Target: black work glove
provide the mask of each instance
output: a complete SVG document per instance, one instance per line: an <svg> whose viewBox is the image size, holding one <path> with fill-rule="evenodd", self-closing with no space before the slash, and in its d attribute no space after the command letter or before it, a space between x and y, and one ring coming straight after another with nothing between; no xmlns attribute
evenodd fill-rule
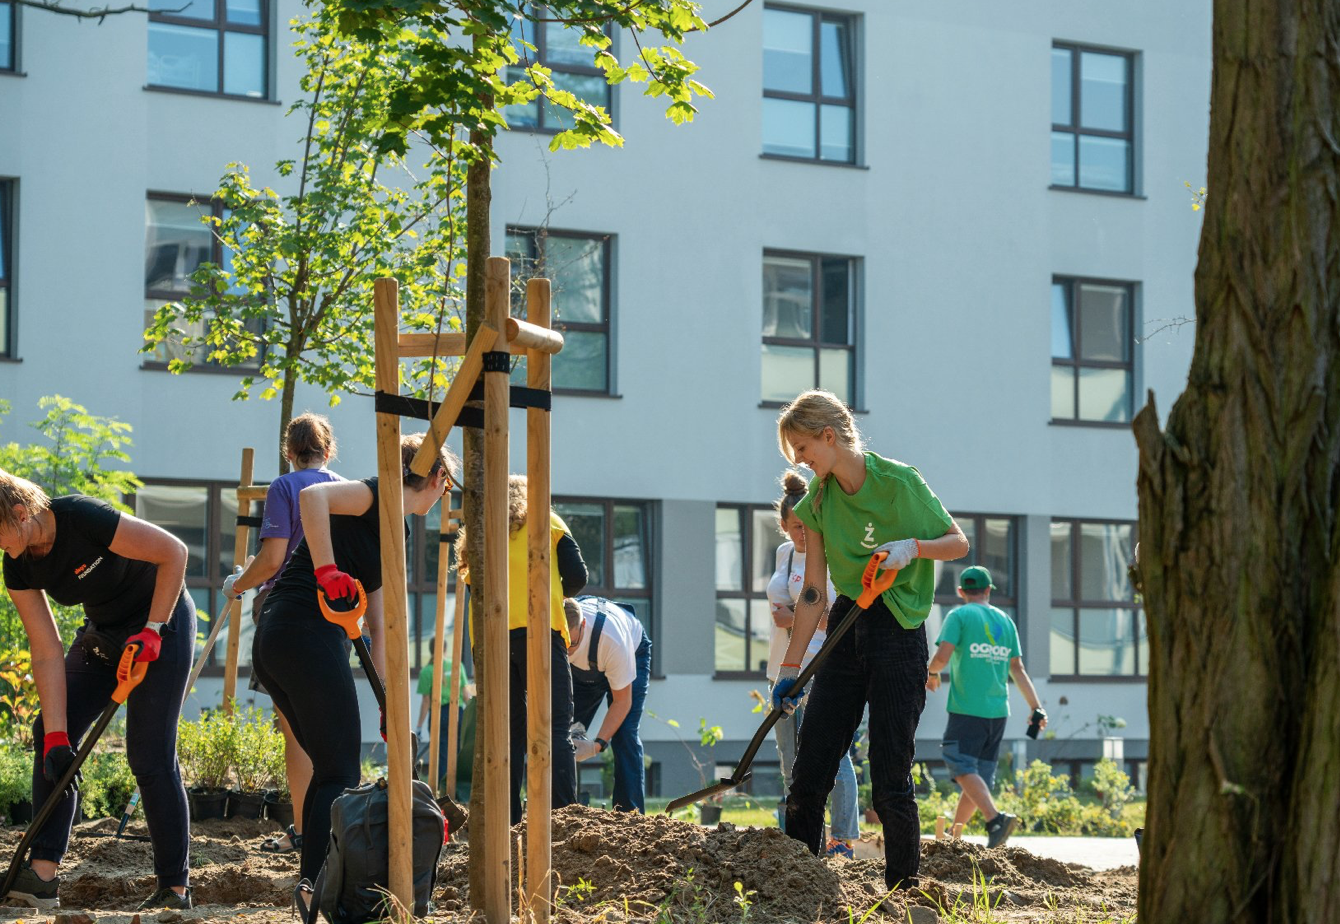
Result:
<svg viewBox="0 0 1340 924"><path fill-rule="evenodd" d="M47 781L54 785L58 783L75 761L75 753L69 744L58 744L46 749L43 765L43 773ZM70 784L72 789L77 790L83 774L76 773Z"/></svg>

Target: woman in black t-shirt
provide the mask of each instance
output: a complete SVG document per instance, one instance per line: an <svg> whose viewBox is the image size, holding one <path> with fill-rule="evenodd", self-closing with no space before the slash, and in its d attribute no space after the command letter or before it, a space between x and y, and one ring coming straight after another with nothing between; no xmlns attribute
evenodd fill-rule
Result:
<svg viewBox="0 0 1340 924"><path fill-rule="evenodd" d="M384 646L378 478L359 481L333 482L306 487L299 496L304 537L266 600L253 643L253 670L289 723L299 743L312 759L313 773L304 804L300 876L314 881L327 852L331 805L342 791L359 784L361 743L359 706L343 628L325 619L319 609L318 592L332 600L353 597L355 580L360 581L367 596L365 622L376 669L384 671ZM423 433L402 438L403 514L426 515L454 484L451 474L460 464L444 446L427 477L413 475L408 467L422 442Z"/></svg>
<svg viewBox="0 0 1340 924"><path fill-rule="evenodd" d="M4 581L27 632L41 708L34 725L33 801L40 806L73 761L78 741L106 707L116 684L116 666L125 645L139 644L138 661L152 662L145 676L127 699L126 749L128 762L141 790L159 887L139 908L189 909L188 866L189 828L187 804L176 755L177 729L195 643L195 610L183 586L188 548L165 530L120 511L101 499L77 495L49 499L37 485L0 469L0 539ZM32 844L31 861L21 871L8 897L44 910L59 906L57 869L67 849L76 803L74 791L69 789ZM48 602L48 596L64 606L83 605L85 620L66 653Z"/></svg>

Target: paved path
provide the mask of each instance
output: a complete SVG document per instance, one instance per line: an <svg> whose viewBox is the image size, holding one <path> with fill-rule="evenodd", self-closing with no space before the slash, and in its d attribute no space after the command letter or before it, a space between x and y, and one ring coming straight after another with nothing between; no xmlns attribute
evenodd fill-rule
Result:
<svg viewBox="0 0 1340 924"><path fill-rule="evenodd" d="M1009 840L1009 846L1022 848L1036 855L1081 864L1097 870L1138 865L1138 852L1134 838L1029 836L1016 835ZM968 835L964 839L973 843L985 845L986 837Z"/></svg>

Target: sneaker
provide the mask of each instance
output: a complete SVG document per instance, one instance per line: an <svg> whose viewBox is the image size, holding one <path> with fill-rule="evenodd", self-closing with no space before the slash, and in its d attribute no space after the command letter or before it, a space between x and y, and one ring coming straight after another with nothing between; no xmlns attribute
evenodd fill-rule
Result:
<svg viewBox="0 0 1340 924"><path fill-rule="evenodd" d="M167 887L162 887L139 905L137 910L142 911L152 910L160 908L174 910L189 910L193 907L192 896L192 889L188 887L185 895L180 895L171 888Z"/></svg>
<svg viewBox="0 0 1340 924"><path fill-rule="evenodd" d="M830 858L839 857L847 859L854 859L854 853L853 848L849 842L842 840L830 838L827 843L825 851L825 855Z"/></svg>
<svg viewBox="0 0 1340 924"><path fill-rule="evenodd" d="M39 910L51 910L59 907L58 889L59 885L59 875L49 881L41 879L29 864L25 863L16 877L13 885L6 896L6 900L13 900Z"/></svg>
<svg viewBox="0 0 1340 924"><path fill-rule="evenodd" d="M1004 845L1016 828L1019 821L1018 816L1002 812L986 824L988 839L987 848L994 848Z"/></svg>

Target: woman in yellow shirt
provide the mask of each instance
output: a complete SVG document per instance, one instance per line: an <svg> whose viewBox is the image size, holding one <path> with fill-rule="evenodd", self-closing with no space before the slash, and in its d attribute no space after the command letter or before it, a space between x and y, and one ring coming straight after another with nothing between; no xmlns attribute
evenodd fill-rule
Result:
<svg viewBox="0 0 1340 924"><path fill-rule="evenodd" d="M570 729L573 719L573 685L567 653L567 624L562 600L580 593L587 583L587 567L566 523L551 508L549 512L551 547L551 598L552 794L552 807L557 808L577 803L576 764ZM511 808L512 824L522 821L521 787L524 781L527 744L527 666L526 633L528 595L527 478L520 475L509 476L508 588ZM469 543L464 528L458 534L456 550L461 580L469 584Z"/></svg>

